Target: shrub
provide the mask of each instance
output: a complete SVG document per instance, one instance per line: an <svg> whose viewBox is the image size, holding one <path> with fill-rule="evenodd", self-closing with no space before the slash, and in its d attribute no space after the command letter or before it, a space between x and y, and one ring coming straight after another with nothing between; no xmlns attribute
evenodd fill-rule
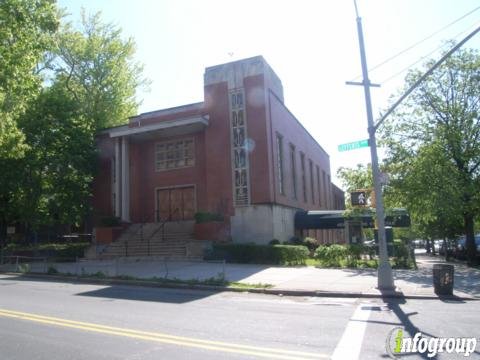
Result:
<svg viewBox="0 0 480 360"><path fill-rule="evenodd" d="M346 259L348 255L348 250L346 246L334 244L332 245L322 245L317 248L314 254L314 257L319 260L322 266L331 267L342 267L342 260Z"/></svg>
<svg viewBox="0 0 480 360"><path fill-rule="evenodd" d="M58 270L54 267L53 266L49 266L47 270L47 274L51 275L58 274Z"/></svg>
<svg viewBox="0 0 480 360"><path fill-rule="evenodd" d="M8 255L37 256L51 258L55 258L62 261L69 260L73 261L77 258L84 256L84 251L90 246L90 242L81 242L77 243L48 243L40 244L37 246L33 245L21 246L10 246L6 252Z"/></svg>
<svg viewBox="0 0 480 360"><path fill-rule="evenodd" d="M301 244L307 247L310 251L310 252L314 252L318 247L319 245L316 239L308 237L306 237Z"/></svg>
<svg viewBox="0 0 480 360"><path fill-rule="evenodd" d="M198 224L216 221L220 221L220 222L224 221L224 219L223 215L217 213L203 212L198 212L194 214L195 222Z"/></svg>
<svg viewBox="0 0 480 360"><path fill-rule="evenodd" d="M394 256L394 261L393 266L396 268L414 268L415 266L415 260L411 257L410 252L408 246L404 243L400 241L399 242L395 241L393 246Z"/></svg>
<svg viewBox="0 0 480 360"><path fill-rule="evenodd" d="M81 243L59 244L56 243L42 244L39 246L39 250L42 256L49 256L59 258L60 261L62 257L63 258L67 258L73 260L80 257L84 257L84 251L91 245L87 242Z"/></svg>
<svg viewBox="0 0 480 360"><path fill-rule="evenodd" d="M280 241L277 239L272 239L269 243L269 245L280 245Z"/></svg>
<svg viewBox="0 0 480 360"><path fill-rule="evenodd" d="M216 259L224 259L228 262L245 263L269 264L278 265L300 265L304 264L309 255L308 249L304 246L280 245L266 245L244 244L215 244L212 249L211 258Z"/></svg>
<svg viewBox="0 0 480 360"><path fill-rule="evenodd" d="M350 267L354 268L361 267L378 267L378 261L373 258L375 252L375 248L368 246L357 244L351 244L349 245L329 245L319 246L315 252L314 257L319 260L320 266L329 267ZM396 242L393 249L394 253L391 261L394 268L415 268L415 261L411 256L408 247L402 242L398 243Z"/></svg>
<svg viewBox="0 0 480 360"><path fill-rule="evenodd" d="M292 236L294 237L291 237L287 243L284 244L297 245L303 245L303 242L301 238L296 236Z"/></svg>
<svg viewBox="0 0 480 360"><path fill-rule="evenodd" d="M119 217L111 216L102 217L100 221L102 226L109 227L115 227L120 226L121 222Z"/></svg>
<svg viewBox="0 0 480 360"><path fill-rule="evenodd" d="M24 264L19 264L18 267L18 272L22 273L26 274L24 273L29 273L30 271L30 264L26 263L22 263Z"/></svg>

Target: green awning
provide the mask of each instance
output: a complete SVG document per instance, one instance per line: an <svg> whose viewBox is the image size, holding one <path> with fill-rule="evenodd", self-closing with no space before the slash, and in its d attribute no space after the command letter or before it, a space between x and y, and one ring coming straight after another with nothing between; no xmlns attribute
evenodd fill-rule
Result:
<svg viewBox="0 0 480 360"><path fill-rule="evenodd" d="M343 210L335 210L325 211L321 210L317 211L313 211L298 211L295 216L295 228L300 230L303 229L341 229L345 228L345 222L350 220L353 221L360 222L363 228L374 228L375 224L373 214L368 214L368 213L345 218ZM409 214L404 210L397 209L385 217L385 226L396 227L409 227L411 223Z"/></svg>

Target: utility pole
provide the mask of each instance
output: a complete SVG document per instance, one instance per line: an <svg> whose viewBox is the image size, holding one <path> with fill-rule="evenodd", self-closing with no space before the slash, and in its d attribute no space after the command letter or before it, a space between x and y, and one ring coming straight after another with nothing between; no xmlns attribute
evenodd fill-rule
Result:
<svg viewBox="0 0 480 360"><path fill-rule="evenodd" d="M363 85L364 89L368 125L369 141L371 156L375 198L376 198L376 216L378 227L379 261L377 286L380 291L394 291L395 287L391 267L388 258L385 231L385 217L382 192L382 186L380 176L375 133L376 129L373 118L370 91L370 86L379 86L370 83L366 58L363 34L361 19L359 15L356 0L354 0L360 51L362 70L363 81L360 83L347 82L347 84L354 85Z"/></svg>

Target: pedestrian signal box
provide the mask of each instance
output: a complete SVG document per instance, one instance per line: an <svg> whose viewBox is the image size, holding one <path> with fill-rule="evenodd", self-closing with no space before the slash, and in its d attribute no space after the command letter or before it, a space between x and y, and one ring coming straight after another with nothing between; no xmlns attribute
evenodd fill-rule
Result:
<svg viewBox="0 0 480 360"><path fill-rule="evenodd" d="M366 206L367 204L367 195L365 191L354 191L356 192L351 192L351 204L354 206Z"/></svg>

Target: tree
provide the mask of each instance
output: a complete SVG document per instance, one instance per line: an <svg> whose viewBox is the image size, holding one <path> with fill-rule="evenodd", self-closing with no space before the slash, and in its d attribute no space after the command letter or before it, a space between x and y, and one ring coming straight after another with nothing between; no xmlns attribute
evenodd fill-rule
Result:
<svg viewBox="0 0 480 360"><path fill-rule="evenodd" d="M460 50L450 57L421 84L387 122L382 131L383 140L388 147L387 162L399 194L417 214L423 214L425 225L432 221L443 225L443 232L454 233L458 223L458 217L462 218L467 240L467 255L469 263L474 263L476 248L474 241L474 222L480 211L480 74L480 56L476 50ZM406 78L406 87L410 86L421 75L421 71L412 71ZM428 62L425 67L430 67L433 62Z"/></svg>
<svg viewBox="0 0 480 360"><path fill-rule="evenodd" d="M82 31L76 31L68 24L63 26L59 33L59 15L54 0L5 0L0 2L0 107L0 223L0 240L4 239L6 224L13 222L24 222L35 232L41 225L64 224L79 224L88 212L92 181L95 169L95 136L99 129L127 122L128 117L135 114L138 103L135 99L136 88L147 82L141 78L141 67L133 61L135 47L132 39L122 40L120 29L110 24L102 24L99 13L91 17L83 16Z"/></svg>
<svg viewBox="0 0 480 360"><path fill-rule="evenodd" d="M103 24L99 13L89 16L82 12L82 31L75 31L70 24L64 25L58 37L57 61L55 63L56 81L61 81L79 103L86 118L93 119L97 129L123 124L127 121L128 117L135 115L139 104L135 98L135 93L138 87L146 85L147 81L142 78L142 66L134 61L135 44L132 39L123 40L121 36L121 30L112 24Z"/></svg>
<svg viewBox="0 0 480 360"><path fill-rule="evenodd" d="M53 36L58 26L58 14L53 0L1 0L0 5L0 149L0 202L0 240L4 240L6 224L18 216L18 207L13 200L19 189L18 179L21 175L19 161L24 158L28 146L25 142L25 138L17 123L18 119L25 111L30 101L37 96L41 88L42 79L36 70L47 50L51 49L53 42Z"/></svg>
<svg viewBox="0 0 480 360"><path fill-rule="evenodd" d="M93 171L95 166L94 129L93 120L85 117L78 103L60 82L42 92L19 122L21 128L25 135L27 142L30 146L21 164L25 175L20 179L21 189L15 202L22 208L22 218L35 230L40 225L65 224L74 224L79 225L87 212Z"/></svg>

